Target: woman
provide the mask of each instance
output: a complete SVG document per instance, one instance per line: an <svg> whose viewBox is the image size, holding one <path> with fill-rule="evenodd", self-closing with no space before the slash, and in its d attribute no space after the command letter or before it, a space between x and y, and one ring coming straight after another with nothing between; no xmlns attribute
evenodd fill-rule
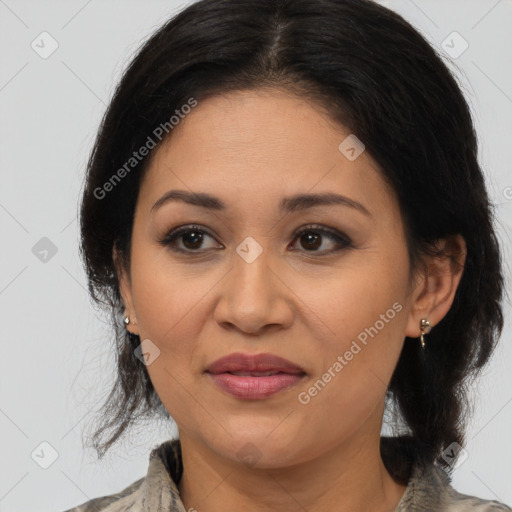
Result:
<svg viewBox="0 0 512 512"><path fill-rule="evenodd" d="M450 472L463 452L466 411L465 386L489 360L502 328L503 275L489 199L477 160L477 144L469 109L453 77L428 43L400 16L368 0L202 0L187 7L147 40L123 76L101 126L89 163L81 210L81 249L93 299L111 305L118 343L119 379L104 407L105 419L93 439L101 457L137 417L156 413L177 423L180 439L169 440L152 451L147 475L117 494L91 500L72 511L213 511L226 510L307 511L510 510L506 505L456 493L450 482ZM395 437L381 436L384 411L396 412Z"/></svg>

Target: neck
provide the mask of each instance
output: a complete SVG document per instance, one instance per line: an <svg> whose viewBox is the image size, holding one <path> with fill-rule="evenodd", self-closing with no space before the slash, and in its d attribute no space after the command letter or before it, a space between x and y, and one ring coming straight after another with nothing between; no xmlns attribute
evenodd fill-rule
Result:
<svg viewBox="0 0 512 512"><path fill-rule="evenodd" d="M186 510L199 510L203 512L217 512L221 510L234 510L295 512L302 509L311 512L329 511L344 512L360 511L393 512L405 491L405 487L394 481L387 471L380 456L380 431L376 436L361 435L326 450L312 459L291 466L275 468L263 468L249 467L237 461L220 456L209 448L180 432L183 462L183 472L179 487L181 497Z"/></svg>

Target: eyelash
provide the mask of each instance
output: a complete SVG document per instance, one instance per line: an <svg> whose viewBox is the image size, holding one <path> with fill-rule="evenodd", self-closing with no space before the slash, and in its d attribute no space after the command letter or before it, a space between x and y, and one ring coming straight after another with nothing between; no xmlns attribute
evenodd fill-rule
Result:
<svg viewBox="0 0 512 512"><path fill-rule="evenodd" d="M340 247L326 251L303 251L307 253L313 253L317 252L321 254L328 255L345 249L349 249L353 247L352 242L347 236L334 229L315 225L309 225L296 231L293 236L294 240L307 233L313 233L327 236L338 243ZM198 254L202 251L187 250L176 247L176 240L181 236L190 232L205 234L214 238L209 232L196 225L187 225L171 230L163 239L159 240L160 244L176 252L190 254Z"/></svg>

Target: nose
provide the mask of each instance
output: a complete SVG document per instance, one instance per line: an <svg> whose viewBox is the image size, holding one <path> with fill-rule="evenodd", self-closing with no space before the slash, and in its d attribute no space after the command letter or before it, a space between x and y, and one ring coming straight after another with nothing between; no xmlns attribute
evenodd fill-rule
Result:
<svg viewBox="0 0 512 512"><path fill-rule="evenodd" d="M234 255L233 267L220 284L220 296L215 308L214 317L218 324L227 329L237 329L246 334L259 335L271 328L287 328L292 324L294 316L293 297L292 289L281 271L269 251L263 250L255 259L247 258L242 253Z"/></svg>

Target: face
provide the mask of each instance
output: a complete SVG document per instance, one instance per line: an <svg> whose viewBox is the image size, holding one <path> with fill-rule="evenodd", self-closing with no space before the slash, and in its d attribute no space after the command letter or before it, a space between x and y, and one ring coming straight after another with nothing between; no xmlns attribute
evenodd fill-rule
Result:
<svg viewBox="0 0 512 512"><path fill-rule="evenodd" d="M409 263L404 231L396 197L384 182L377 165L364 150L357 158L342 144L350 132L328 120L314 104L281 91L259 90L214 97L199 103L174 130L171 138L158 149L140 188L133 227L131 269L121 277L122 294L136 334L145 342L149 356L147 369L159 397L184 436L226 458L238 461L245 450L254 451L261 467L276 467L308 460L334 447L380 433L385 394L406 335L419 336L416 317L412 319L413 303L419 292L409 285ZM266 353L285 358L302 369L301 377L289 379L289 386L263 397L238 396L221 388L206 370L217 359L236 352L253 355ZM181 200L169 200L152 209L162 195L174 190L212 195L224 204L222 208L193 205ZM301 194L338 194L346 199L333 203L297 201L281 209L282 200ZM187 230L173 237L171 232L183 226Z"/></svg>

